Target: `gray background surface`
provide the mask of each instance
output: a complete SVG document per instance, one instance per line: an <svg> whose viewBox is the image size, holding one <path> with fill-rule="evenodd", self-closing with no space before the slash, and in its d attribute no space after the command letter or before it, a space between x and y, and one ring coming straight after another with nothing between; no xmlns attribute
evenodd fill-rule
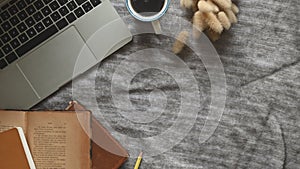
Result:
<svg viewBox="0 0 300 169"><path fill-rule="evenodd" d="M170 168L175 169L184 168L188 169L209 168L268 168L273 169L286 168L293 169L300 168L300 89L299 16L300 4L298 0L271 0L267 1L255 0L235 0L239 7L238 22L228 31L224 32L220 40L213 44L219 54L225 70L227 83L227 97L225 111L218 127L213 136L204 144L198 144L199 133L208 112L210 83L204 66L188 47L179 55L193 71L201 89L203 100L203 109L199 110L198 118L192 129L183 140L165 153L144 159L141 168ZM172 78L163 72L156 70L148 70L140 73L132 80L131 93L132 103L141 108L146 108L148 103L145 98L149 92L145 90L154 85L162 89L169 96L168 108L157 122L146 124L134 124L125 120L120 116L111 99L110 86L112 76L117 65L132 52L151 47L156 47L169 51L174 39L150 34L135 36L132 42L103 61L96 69L89 72L78 79L78 83L85 87L92 83L96 84L98 107L108 123L111 125L113 134L117 132L132 137L146 137L156 135L173 124L181 101L178 96L179 90ZM63 109L67 106L67 102L72 99L72 84L68 84L32 109ZM191 18L191 14L179 8L179 1L173 1L167 13L187 19ZM121 16L128 15L124 2L120 0L113 0L113 4ZM132 157L122 168L133 168L136 157ZM92 71L97 71L97 79L92 79L90 75ZM83 89L81 94L86 98L85 93ZM121 143L126 145L131 143ZM172 23L176 27L176 23Z"/></svg>

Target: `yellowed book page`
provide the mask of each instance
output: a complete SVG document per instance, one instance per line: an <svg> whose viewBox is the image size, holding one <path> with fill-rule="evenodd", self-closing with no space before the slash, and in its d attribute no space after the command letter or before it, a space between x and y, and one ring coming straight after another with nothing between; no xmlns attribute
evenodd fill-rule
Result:
<svg viewBox="0 0 300 169"><path fill-rule="evenodd" d="M0 132L2 132L11 129L15 127L22 127L22 128L25 134L26 132L26 113L21 111L8 111L0 110Z"/></svg>
<svg viewBox="0 0 300 169"><path fill-rule="evenodd" d="M76 112L65 112L55 111L53 112L28 112L27 120L28 124L28 134L28 143L32 153L33 158L35 162L37 169L47 169L51 168L60 169L90 169L90 139L86 132L90 133L90 112L86 111L76 114Z"/></svg>

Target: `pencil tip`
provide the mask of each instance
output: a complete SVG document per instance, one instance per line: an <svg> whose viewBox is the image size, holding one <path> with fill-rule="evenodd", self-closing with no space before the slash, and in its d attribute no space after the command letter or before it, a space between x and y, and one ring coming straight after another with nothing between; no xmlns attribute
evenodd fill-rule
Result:
<svg viewBox="0 0 300 169"><path fill-rule="evenodd" d="M143 156L143 152L140 152L139 157L142 157Z"/></svg>

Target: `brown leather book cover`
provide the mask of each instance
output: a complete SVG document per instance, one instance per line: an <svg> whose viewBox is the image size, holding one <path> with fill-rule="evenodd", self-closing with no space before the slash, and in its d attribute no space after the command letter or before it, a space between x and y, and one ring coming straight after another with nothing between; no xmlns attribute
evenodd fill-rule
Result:
<svg viewBox="0 0 300 169"><path fill-rule="evenodd" d="M127 152L122 146L122 145L115 140L111 135L97 120L93 115L92 120L92 146L92 169L117 169L126 161L129 156ZM82 110L86 110L83 106L79 104L75 101L71 101L66 109L66 110L70 110L74 111L75 110L79 111Z"/></svg>
<svg viewBox="0 0 300 169"><path fill-rule="evenodd" d="M19 128L14 128L0 133L0 168L3 169L35 169L35 166L30 152L27 144L25 136L21 128L17 127Z"/></svg>
<svg viewBox="0 0 300 169"><path fill-rule="evenodd" d="M74 112L76 111L18 111L0 110L0 131L4 131L15 128L16 126L22 127L25 135L22 142L27 141L35 165L37 169L87 169L91 169L91 141L87 133L91 133L91 113L88 111ZM21 150L19 144L11 144L10 146L16 145L14 148ZM14 163L22 163L22 159L14 159ZM5 142L1 143L4 139L0 138L0 146L6 146ZM12 169L9 167L1 167L0 169ZM0 156L0 166L1 166L3 160ZM26 168L18 167L17 169L28 169Z"/></svg>

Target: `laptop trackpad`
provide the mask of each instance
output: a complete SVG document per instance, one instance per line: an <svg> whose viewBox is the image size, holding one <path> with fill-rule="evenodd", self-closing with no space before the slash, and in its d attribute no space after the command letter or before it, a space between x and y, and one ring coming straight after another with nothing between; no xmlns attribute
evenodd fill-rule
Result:
<svg viewBox="0 0 300 169"><path fill-rule="evenodd" d="M84 57L80 57L80 61L77 61L78 56L85 45L85 43L77 31L74 27L71 27L65 31L46 43L42 46L31 53L23 59L18 62L19 66L25 75L39 95L42 98L46 96L55 91L64 84L71 80L74 74L75 65L81 69L75 69L79 71L76 74L76 76L96 63L96 59L91 52L86 46L82 52Z"/></svg>

